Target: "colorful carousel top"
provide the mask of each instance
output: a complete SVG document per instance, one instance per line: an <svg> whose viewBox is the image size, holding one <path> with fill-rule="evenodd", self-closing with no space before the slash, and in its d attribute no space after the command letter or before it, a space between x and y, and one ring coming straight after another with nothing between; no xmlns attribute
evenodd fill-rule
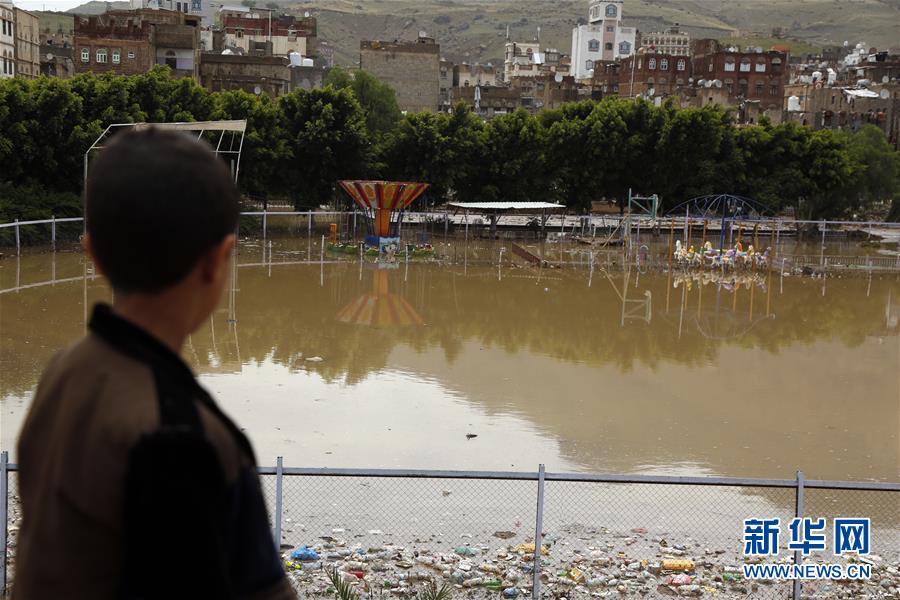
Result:
<svg viewBox="0 0 900 600"><path fill-rule="evenodd" d="M388 237L391 233L392 213L402 211L408 207L428 189L429 184L412 182L399 182L364 180L344 180L339 182L341 186L359 207L363 209L372 220L372 232L375 236Z"/></svg>

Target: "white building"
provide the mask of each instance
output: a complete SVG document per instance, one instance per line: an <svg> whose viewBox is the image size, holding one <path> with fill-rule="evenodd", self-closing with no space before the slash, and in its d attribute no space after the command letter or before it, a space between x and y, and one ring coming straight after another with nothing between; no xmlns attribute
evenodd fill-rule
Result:
<svg viewBox="0 0 900 600"><path fill-rule="evenodd" d="M208 0L131 0L131 9L152 8L170 10L189 14L202 16L201 24L204 26L209 26L213 23L213 19L215 15L214 5Z"/></svg>
<svg viewBox="0 0 900 600"><path fill-rule="evenodd" d="M15 74L16 38L14 12L14 8L12 4L9 0L0 0L0 78L12 78Z"/></svg>
<svg viewBox="0 0 900 600"><path fill-rule="evenodd" d="M675 56L691 56L691 39L689 34L680 30L677 22L674 27L670 27L666 31L656 32L652 32L640 35L640 45L639 50L646 53L653 53L670 55Z"/></svg>
<svg viewBox="0 0 900 600"><path fill-rule="evenodd" d="M593 74L594 64L599 61L612 61L630 56L635 52L636 29L632 27L625 27L621 24L624 0L590 0L589 23L585 25L580 25L572 30L572 48L571 71L577 80L590 79Z"/></svg>

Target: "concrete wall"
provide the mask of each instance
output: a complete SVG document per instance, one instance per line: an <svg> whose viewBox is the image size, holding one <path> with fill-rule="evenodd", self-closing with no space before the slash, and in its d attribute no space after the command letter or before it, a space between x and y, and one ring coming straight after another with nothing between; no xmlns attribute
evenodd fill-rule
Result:
<svg viewBox="0 0 900 600"><path fill-rule="evenodd" d="M437 111L440 105L439 66L440 62L439 45L434 43L412 42L388 43L362 41L360 51L360 67L391 86L396 92L398 104L401 110L409 112L428 111Z"/></svg>

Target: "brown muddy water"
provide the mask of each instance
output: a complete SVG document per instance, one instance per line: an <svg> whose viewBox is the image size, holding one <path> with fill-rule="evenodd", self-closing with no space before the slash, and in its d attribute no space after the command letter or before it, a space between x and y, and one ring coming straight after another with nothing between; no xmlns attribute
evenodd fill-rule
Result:
<svg viewBox="0 0 900 600"><path fill-rule="evenodd" d="M234 285L211 320L191 337L183 355L229 413L249 432L263 465L282 455L289 466L408 467L463 469L533 469L541 461L551 470L789 478L800 468L809 478L896 481L900 472L900 282L896 275L846 276L824 280L763 273L737 281L617 269L544 269L488 266L499 250L487 244L455 249L456 262L408 262L385 267L356 261L295 264L320 255L312 243L276 241L270 262L258 241L241 244ZM2 410L2 447L14 453L16 437L40 372L54 352L84 334L85 307L110 298L109 291L80 253L47 253L0 260L0 406Z"/></svg>

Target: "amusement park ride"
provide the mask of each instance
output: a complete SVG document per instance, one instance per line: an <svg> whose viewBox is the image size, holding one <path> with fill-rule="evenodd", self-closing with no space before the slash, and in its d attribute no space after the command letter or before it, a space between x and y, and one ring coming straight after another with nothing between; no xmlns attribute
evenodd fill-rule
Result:
<svg viewBox="0 0 900 600"><path fill-rule="evenodd" d="M401 250L401 243L399 232L405 210L428 190L429 184L412 182L398 182L363 180L345 180L339 182L345 192L364 213L367 227L367 234L363 244L352 242L339 243L333 236L327 247L329 251L351 254L359 252L366 255L391 258ZM410 256L431 256L434 251L430 244L411 245L405 249Z"/></svg>

